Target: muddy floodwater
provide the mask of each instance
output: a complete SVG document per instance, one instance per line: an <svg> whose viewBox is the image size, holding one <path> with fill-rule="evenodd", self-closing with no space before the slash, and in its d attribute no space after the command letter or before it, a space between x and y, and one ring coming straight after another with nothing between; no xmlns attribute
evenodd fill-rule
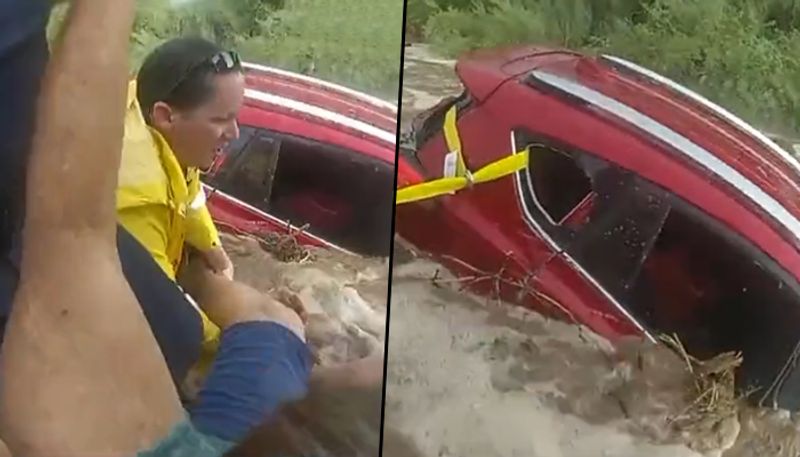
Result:
<svg viewBox="0 0 800 457"><path fill-rule="evenodd" d="M400 119L401 129L407 129L414 117L424 110L434 105L444 97L459 94L463 87L455 76L454 69L455 61L436 57L426 45L413 45L406 47L404 60L402 110Z"/></svg>
<svg viewBox="0 0 800 457"><path fill-rule="evenodd" d="M757 410L741 405L729 414L694 417L690 427L676 427L676 420L693 407L692 378L685 362L669 349L634 339L614 347L588 330L542 318L537 314L460 291L456 281L434 283L431 278L448 277L443 268L420 253L411 256L406 250L397 258L393 272L385 426L412 438L418 455L429 457L678 457L701 456L752 457L770 456L793 457L800 455L800 415L778 410ZM406 49L401 125L406 129L415 115L461 89L453 73L453 62L438 58L427 47L415 45ZM385 457L405 457L411 455L386 448Z"/></svg>
<svg viewBox="0 0 800 457"><path fill-rule="evenodd" d="M307 328L308 338L321 364L327 365L359 359L384 350L389 265L387 259L370 259L319 249L311 250L308 258L299 262L281 262L263 250L254 238L226 236L223 240L236 268L235 273L236 279L269 294L289 292L299 298L309 315L309 322Z"/></svg>

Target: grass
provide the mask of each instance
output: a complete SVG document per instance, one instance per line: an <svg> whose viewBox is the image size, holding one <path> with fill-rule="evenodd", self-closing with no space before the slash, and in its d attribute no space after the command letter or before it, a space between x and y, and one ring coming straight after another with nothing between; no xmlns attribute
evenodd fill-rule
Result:
<svg viewBox="0 0 800 457"><path fill-rule="evenodd" d="M275 0L139 0L137 18L132 37L131 68L135 70L150 51L169 38L189 35L202 36L238 51L246 60L308 74L333 81L392 101L396 100L399 87L403 4L397 0L294 0L287 2ZM54 12L49 28L49 36L54 37L64 17L65 6L58 6Z"/></svg>

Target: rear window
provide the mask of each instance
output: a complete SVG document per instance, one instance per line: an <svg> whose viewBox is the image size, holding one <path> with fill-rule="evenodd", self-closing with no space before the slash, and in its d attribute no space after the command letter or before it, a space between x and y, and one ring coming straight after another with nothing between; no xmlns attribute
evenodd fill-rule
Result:
<svg viewBox="0 0 800 457"><path fill-rule="evenodd" d="M413 122L412 127L417 148L422 145L433 137L442 132L445 116L448 110L455 104L459 113L471 104L471 98L465 90L462 94L456 97L448 97L442 100L435 106L422 114Z"/></svg>

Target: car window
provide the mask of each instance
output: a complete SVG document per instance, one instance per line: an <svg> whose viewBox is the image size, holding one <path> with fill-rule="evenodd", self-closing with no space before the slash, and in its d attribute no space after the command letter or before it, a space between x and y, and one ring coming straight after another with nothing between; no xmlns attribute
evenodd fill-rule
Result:
<svg viewBox="0 0 800 457"><path fill-rule="evenodd" d="M281 135L282 145L272 192L271 213L298 226L308 225L308 231L346 249L366 255L385 256L389 254L391 239L391 221L394 193L394 168L391 164L352 150L296 136Z"/></svg>
<svg viewBox="0 0 800 457"><path fill-rule="evenodd" d="M472 106L472 99L468 91L464 90L459 96L447 97L439 101L437 105L418 115L412 123L410 135L401 134L400 152L406 159L413 158L413 162L424 168L437 163L440 156L440 151L425 148L426 143L442 134L447 112L455 106L458 118ZM464 151L465 160L469 157L468 152Z"/></svg>
<svg viewBox="0 0 800 457"><path fill-rule="evenodd" d="M242 151L229 157L217 183L218 189L263 211L269 211L272 189L278 160L281 148L280 140L265 134L253 135Z"/></svg>
<svg viewBox="0 0 800 457"><path fill-rule="evenodd" d="M231 142L229 144L224 152L224 154L231 156L237 156L250 140L251 140L257 129L253 127L245 125L239 125L239 137Z"/></svg>
<svg viewBox="0 0 800 457"><path fill-rule="evenodd" d="M613 295L623 300L627 297L643 263L662 227L670 209L666 196L663 191L643 181L636 175L609 164L592 176L592 190L597 196L586 223L576 231L575 236L564 249L573 258Z"/></svg>
<svg viewBox="0 0 800 457"><path fill-rule="evenodd" d="M572 156L567 153L539 145L530 148L530 162L537 164L528 168L528 177L532 186L536 204L541 206L542 211L552 225L559 225L592 190L590 179Z"/></svg>
<svg viewBox="0 0 800 457"><path fill-rule="evenodd" d="M526 213L554 242L559 250L569 255L606 290L620 299L628 295L634 281L669 211L666 195L659 189L641 180L634 174L588 153L531 140L524 143L530 146L529 166L519 174L521 191ZM570 217L576 213L582 214L577 220Z"/></svg>
<svg viewBox="0 0 800 457"><path fill-rule="evenodd" d="M527 215L539 226L560 246L570 243L578 231L586 223L586 218L579 224L564 224L565 220L576 211L581 203L588 202L589 208L582 208L591 212L591 208L594 204L589 197L594 193L590 177L579 153L565 149L546 145L540 142L531 141L523 144L528 144L530 157L529 166L519 173L520 188Z"/></svg>
<svg viewBox="0 0 800 457"><path fill-rule="evenodd" d="M251 139L256 131L256 129L252 127L240 124L239 129L240 133L238 137L229 144L215 160L211 167L203 175L203 181L207 184L213 187L218 187L223 175L230 169L230 165L241 152Z"/></svg>
<svg viewBox="0 0 800 457"><path fill-rule="evenodd" d="M344 248L362 254L380 256L388 256L391 243L391 221L394 193L394 169L391 164L355 151L301 137L259 129L238 156L229 157L220 176L218 188L234 197L298 227L307 226L306 231Z"/></svg>
<svg viewBox="0 0 800 457"><path fill-rule="evenodd" d="M446 113L452 106L456 105L459 111L463 109L470 104L471 100L468 92L464 91L458 96L452 96L444 98L433 107L421 114L412 123L412 129L415 133L415 139L418 146L423 144L436 135L441 133L443 126Z"/></svg>

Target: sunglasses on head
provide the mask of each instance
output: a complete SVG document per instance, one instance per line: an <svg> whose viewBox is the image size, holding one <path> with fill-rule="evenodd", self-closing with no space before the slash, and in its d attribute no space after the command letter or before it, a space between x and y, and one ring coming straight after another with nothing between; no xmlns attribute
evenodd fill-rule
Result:
<svg viewBox="0 0 800 457"><path fill-rule="evenodd" d="M220 73L241 68L241 61L238 53L231 51L222 51L220 52L189 67L189 68L164 95L163 100L167 99L179 88L192 73L201 68L208 66L212 68L215 73Z"/></svg>
<svg viewBox="0 0 800 457"><path fill-rule="evenodd" d="M223 51L216 54L209 59L206 60L212 65L216 72L220 72L235 69L241 67L241 62L238 54L233 51Z"/></svg>

